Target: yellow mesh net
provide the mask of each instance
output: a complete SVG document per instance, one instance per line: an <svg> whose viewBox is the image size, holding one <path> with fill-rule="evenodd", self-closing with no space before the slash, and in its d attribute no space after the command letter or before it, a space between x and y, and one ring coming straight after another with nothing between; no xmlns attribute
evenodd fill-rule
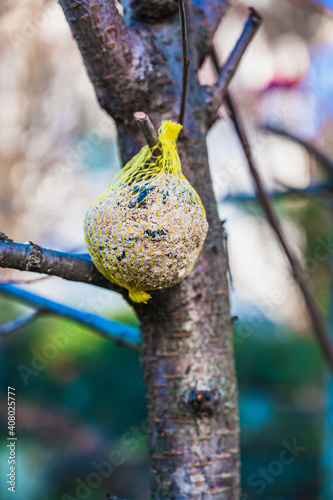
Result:
<svg viewBox="0 0 333 500"><path fill-rule="evenodd" d="M183 280L192 270L203 245L208 229L204 207L198 194L183 175L176 144L177 139L182 126L171 121L163 121L159 130L159 143L154 149L146 146L117 173L106 190L88 209L84 222L84 229L87 248L96 267L110 281L129 290L129 297L132 301L146 303L151 297L147 291L171 286Z"/></svg>

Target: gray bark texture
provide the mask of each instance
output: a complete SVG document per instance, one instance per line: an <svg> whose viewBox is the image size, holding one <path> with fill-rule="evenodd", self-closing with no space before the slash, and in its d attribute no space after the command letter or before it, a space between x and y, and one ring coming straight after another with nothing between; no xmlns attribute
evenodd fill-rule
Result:
<svg viewBox="0 0 333 500"><path fill-rule="evenodd" d="M151 461L151 498L155 500L178 499L235 499L239 497L239 440L236 379L235 375L227 273L228 265L224 242L223 226L219 220L210 176L206 146L206 135L212 123L212 105L208 103L210 93L198 83L197 72L205 56L211 51L212 38L227 6L227 0L189 0L186 4L190 65L188 98L184 129L181 133L178 146L184 173L198 192L206 209L209 226L208 237L194 270L184 282L169 289L153 292L148 305L133 304L140 320L143 342L142 361L147 390L148 410L151 424L149 446ZM59 0L79 48L100 104L115 120L123 163L139 151L144 139L133 118L133 112L146 111L157 128L163 119L178 119L182 81L182 49L177 0L126 0L122 2L124 17L120 14L113 0L83 0L79 1Z"/></svg>

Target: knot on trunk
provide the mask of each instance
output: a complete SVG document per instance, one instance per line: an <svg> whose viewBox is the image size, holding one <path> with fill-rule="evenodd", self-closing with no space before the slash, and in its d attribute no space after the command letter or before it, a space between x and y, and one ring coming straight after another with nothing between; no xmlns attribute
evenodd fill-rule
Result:
<svg viewBox="0 0 333 500"><path fill-rule="evenodd" d="M178 12L178 0L160 0L156 1L148 0L132 0L131 7L137 18L153 23L160 20L164 20Z"/></svg>
<svg viewBox="0 0 333 500"><path fill-rule="evenodd" d="M10 239L9 239L7 235L4 233L0 231L0 240L2 241L9 242L9 243L14 241Z"/></svg>
<svg viewBox="0 0 333 500"><path fill-rule="evenodd" d="M187 400L187 406L193 411L197 414L206 414L213 415L219 402L219 398L212 392L208 390L201 390L193 389L190 393Z"/></svg>
<svg viewBox="0 0 333 500"><path fill-rule="evenodd" d="M42 250L40 246L35 244L30 241L29 241L31 252L27 259L26 269L27 271L33 269L40 268L43 261L43 255Z"/></svg>

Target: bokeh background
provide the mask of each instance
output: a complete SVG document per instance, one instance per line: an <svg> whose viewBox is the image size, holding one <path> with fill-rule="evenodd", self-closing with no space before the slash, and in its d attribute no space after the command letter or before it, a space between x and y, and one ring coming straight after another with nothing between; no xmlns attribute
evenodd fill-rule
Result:
<svg viewBox="0 0 333 500"><path fill-rule="evenodd" d="M302 299L289 273L287 262L257 202L244 156L225 110L221 107L221 118L208 134L208 145L212 176L221 218L227 223L232 313L239 318L234 324L241 424L243 500L304 500L333 498L333 413L333 389L312 333ZM59 5L53 0L2 0L0 10L0 230L18 242L32 241L43 246L64 251L85 252L82 223L87 206L100 194L120 165L114 123L98 106L79 53ZM16 498L27 500L102 499L108 490L124 498L149 498L147 447L148 441L144 386L138 356L67 320L45 315L0 341L1 407L1 429L6 435L7 385L17 388L18 473ZM282 129L315 146L333 162L333 2L302 0L255 0L250 4L262 14L265 23L246 54L231 85L251 139L253 153L289 241L303 265L312 288L333 331L332 238L332 175L301 145L275 133ZM133 311L120 296L91 286L50 278L22 285L29 290L55 300L137 326ZM226 57L237 39L247 13L248 1L233 1L214 38L222 61ZM0 295L0 323L4 323L31 309ZM1 269L2 280L34 280L38 276ZM208 59L199 73L202 83L212 83L216 75ZM7 450L2 442L0 450L1 471L7 471ZM0 499L12 498L4 481L0 482ZM112 472L105 464L112 453L115 461ZM280 461L285 449L294 460Z"/></svg>

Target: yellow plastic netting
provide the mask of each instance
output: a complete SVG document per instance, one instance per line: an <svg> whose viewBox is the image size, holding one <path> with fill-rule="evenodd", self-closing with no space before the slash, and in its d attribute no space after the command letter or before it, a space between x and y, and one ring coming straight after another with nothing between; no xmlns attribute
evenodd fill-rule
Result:
<svg viewBox="0 0 333 500"><path fill-rule="evenodd" d="M159 130L159 142L155 149L146 146L117 173L106 190L88 209L84 222L84 229L87 248L96 267L108 280L129 290L129 298L135 302L147 302L151 297L146 291L172 286L185 278L193 268L204 242L208 228L205 211L198 194L183 175L176 144L177 139L182 126L171 121L163 121Z"/></svg>

